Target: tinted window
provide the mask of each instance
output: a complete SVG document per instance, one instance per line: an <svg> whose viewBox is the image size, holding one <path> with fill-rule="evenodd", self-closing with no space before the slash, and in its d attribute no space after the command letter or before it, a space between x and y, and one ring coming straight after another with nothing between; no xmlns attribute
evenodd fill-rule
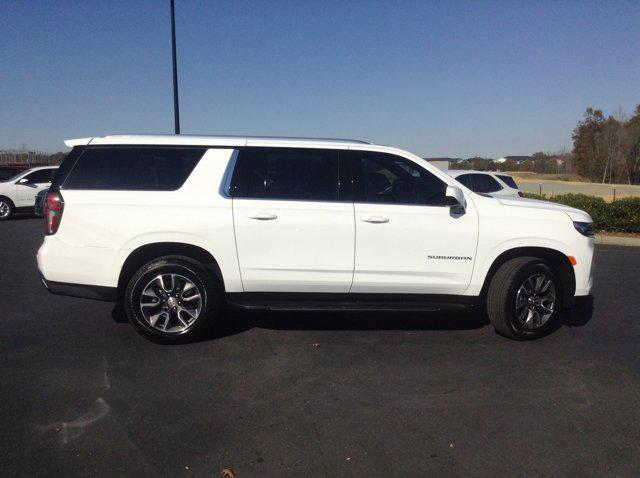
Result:
<svg viewBox="0 0 640 478"><path fill-rule="evenodd" d="M455 177L455 179L470 189L473 190L473 186L472 179L470 174L465 174Z"/></svg>
<svg viewBox="0 0 640 478"><path fill-rule="evenodd" d="M472 190L479 193L490 193L498 191L502 189L502 187L494 178L487 174L472 174L473 186Z"/></svg>
<svg viewBox="0 0 640 478"><path fill-rule="evenodd" d="M124 147L102 148L85 148L64 181L63 188L68 189L107 190L175 190L181 187L207 149L205 148L171 148L149 147Z"/></svg>
<svg viewBox="0 0 640 478"><path fill-rule="evenodd" d="M45 169L41 170L35 171L25 176L24 178L27 179L29 183L50 183L51 181L53 170L51 169Z"/></svg>
<svg viewBox="0 0 640 478"><path fill-rule="evenodd" d="M293 200L339 201L339 167L338 150L292 148L242 148L238 155L232 183L232 193L235 198Z"/></svg>
<svg viewBox="0 0 640 478"><path fill-rule="evenodd" d="M510 187L515 189L519 189L517 184L514 179L510 176L506 175L497 175L501 181L502 181Z"/></svg>
<svg viewBox="0 0 640 478"><path fill-rule="evenodd" d="M58 192L60 186L74 165L76 161L84 149L84 146L76 146L69 152L63 160L59 167L55 170L52 179L52 183L49 189L53 192Z"/></svg>
<svg viewBox="0 0 640 478"><path fill-rule="evenodd" d="M360 176L357 184L358 200L363 202L414 205L445 205L446 184L435 176L411 161L401 157L390 154L360 151L354 151L350 154L358 162L360 169Z"/></svg>

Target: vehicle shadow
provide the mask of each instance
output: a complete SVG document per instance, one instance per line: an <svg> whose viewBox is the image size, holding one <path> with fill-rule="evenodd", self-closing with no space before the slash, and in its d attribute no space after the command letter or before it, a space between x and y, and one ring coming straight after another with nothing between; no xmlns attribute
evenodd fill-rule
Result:
<svg viewBox="0 0 640 478"><path fill-rule="evenodd" d="M589 295L590 296L576 298L576 302L574 308L567 313L561 314L559 322L568 327L581 327L587 324L592 319L595 307L595 301L593 296Z"/></svg>
<svg viewBox="0 0 640 478"><path fill-rule="evenodd" d="M249 311L230 308L225 314L225 318L208 339L213 339L218 337L237 334L253 328L262 328L276 330L352 330L409 331L432 330L436 331L477 330L489 325L489 320L481 307L471 307L462 311L410 312L399 311L389 312L369 311L365 312L345 311L320 312L304 311L299 312L261 311ZM573 309L558 316L557 327L583 327L592 319L594 308L594 298L590 296L577 301Z"/></svg>
<svg viewBox="0 0 640 478"><path fill-rule="evenodd" d="M32 213L26 213L18 212L20 213L16 213L7 221L18 221L30 219L42 219L43 221L43 218Z"/></svg>
<svg viewBox="0 0 640 478"><path fill-rule="evenodd" d="M382 331L459 330L476 330L489 325L489 320L480 307L472 307L459 311L427 311L423 312L407 311L275 311L264 311L246 310L229 307L211 332L201 339L205 341L238 334L254 328L261 328L275 330L295 330L300 331L311 330L350 330L359 331L378 330ZM591 320L594 309L594 299L590 296L577 302L575 308L559 316L557 327L582 327ZM112 311L112 319L118 323L129 323L121 304L116 304Z"/></svg>
<svg viewBox="0 0 640 478"><path fill-rule="evenodd" d="M470 309L463 311L427 311L423 312L409 311L289 311L247 311L230 309L227 313L228 322L235 328L241 330L247 330L254 327L277 330L463 330L478 329L488 324L486 317L477 310Z"/></svg>

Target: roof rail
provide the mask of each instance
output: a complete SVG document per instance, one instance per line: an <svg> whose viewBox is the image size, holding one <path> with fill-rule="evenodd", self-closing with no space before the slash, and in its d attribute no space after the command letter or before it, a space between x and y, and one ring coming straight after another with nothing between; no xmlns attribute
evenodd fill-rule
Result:
<svg viewBox="0 0 640 478"><path fill-rule="evenodd" d="M188 134L180 134L179 136L184 136L220 138L240 138L250 140L254 139L277 140L316 141L339 142L348 142L364 144L371 144L370 142L358 139L340 138L317 137L291 136L252 135L235 135L231 134L227 135L210 135ZM179 135L163 135L159 134L158 136L177 136ZM146 136L155 136L157 135L150 134L152 135L143 135Z"/></svg>

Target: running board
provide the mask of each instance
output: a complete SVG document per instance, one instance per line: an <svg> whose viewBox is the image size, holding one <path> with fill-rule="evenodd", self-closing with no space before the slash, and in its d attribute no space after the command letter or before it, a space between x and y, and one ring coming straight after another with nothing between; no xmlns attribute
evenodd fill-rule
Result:
<svg viewBox="0 0 640 478"><path fill-rule="evenodd" d="M464 296L435 296L411 295L407 297L402 297L396 294L353 294L353 297L344 297L348 294L305 294L233 293L227 295L227 302L229 306L250 310L295 311L363 311L370 312L374 311L387 312L396 311L435 312L445 310L464 310L474 305L476 298Z"/></svg>

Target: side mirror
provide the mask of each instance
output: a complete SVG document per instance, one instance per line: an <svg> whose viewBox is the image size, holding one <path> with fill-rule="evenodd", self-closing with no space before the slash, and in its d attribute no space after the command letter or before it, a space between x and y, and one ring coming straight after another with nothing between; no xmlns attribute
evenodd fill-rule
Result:
<svg viewBox="0 0 640 478"><path fill-rule="evenodd" d="M463 191L459 188L452 185L448 185L446 189L445 195L447 203L452 209L459 208L464 211L466 208L466 202Z"/></svg>
<svg viewBox="0 0 640 478"><path fill-rule="evenodd" d="M29 183L29 180L26 178L20 178L22 179L18 180L16 184L19 184L24 185Z"/></svg>

